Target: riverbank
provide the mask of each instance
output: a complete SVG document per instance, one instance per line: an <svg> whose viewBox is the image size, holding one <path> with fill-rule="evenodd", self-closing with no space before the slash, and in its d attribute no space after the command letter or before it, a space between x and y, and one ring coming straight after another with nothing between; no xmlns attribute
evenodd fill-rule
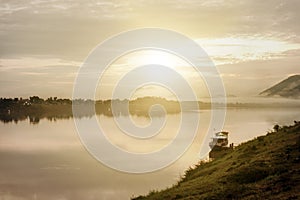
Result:
<svg viewBox="0 0 300 200"><path fill-rule="evenodd" d="M231 152L222 157L207 163L200 163L186 171L184 177L177 183L170 188L160 191L151 191L147 196L140 196L132 199L227 199L298 199L300 195L300 122L295 122L293 126L274 127L275 130L248 142L242 144L238 146Z"/></svg>

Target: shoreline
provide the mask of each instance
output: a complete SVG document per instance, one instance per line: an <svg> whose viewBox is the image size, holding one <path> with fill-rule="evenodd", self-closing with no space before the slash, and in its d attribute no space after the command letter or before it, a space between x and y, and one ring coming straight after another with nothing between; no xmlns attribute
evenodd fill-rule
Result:
<svg viewBox="0 0 300 200"><path fill-rule="evenodd" d="M149 199L255 199L259 198L272 199L296 199L300 197L300 171L299 167L300 161L300 121L294 121L294 125L286 126L273 126L274 130L263 135L243 143L239 145L222 157L209 162L200 162L187 170L180 180L171 187L158 191L153 190L144 196L142 195L131 198L134 200Z"/></svg>

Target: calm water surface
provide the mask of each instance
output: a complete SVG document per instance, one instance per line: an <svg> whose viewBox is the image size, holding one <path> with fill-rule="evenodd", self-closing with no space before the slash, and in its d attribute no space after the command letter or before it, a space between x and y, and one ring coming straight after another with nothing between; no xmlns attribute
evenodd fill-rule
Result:
<svg viewBox="0 0 300 200"><path fill-rule="evenodd" d="M0 200L31 199L70 199L74 200L105 199L128 199L134 195L145 194L151 190L162 189L175 183L188 167L198 162L201 143L210 123L210 111L201 111L198 134L191 146L180 159L170 166L155 172L144 174L131 174L119 172L111 169L96 161L83 147L77 135L73 119L67 119L54 121L42 120L37 124L30 124L28 120L15 123L0 123ZM230 132L229 139L231 143L237 144L252 139L257 136L266 134L276 123L283 124L292 124L294 120L300 120L299 109L234 109L228 110L224 129ZM129 151L138 152L146 152L162 147L173 137L179 125L179 115L170 115L162 132L152 142L139 143L121 134L119 130L114 124L113 119L105 116L97 116L109 139L117 145ZM149 123L149 119L142 117L133 117L134 121L142 126ZM88 117L81 120L90 120Z"/></svg>

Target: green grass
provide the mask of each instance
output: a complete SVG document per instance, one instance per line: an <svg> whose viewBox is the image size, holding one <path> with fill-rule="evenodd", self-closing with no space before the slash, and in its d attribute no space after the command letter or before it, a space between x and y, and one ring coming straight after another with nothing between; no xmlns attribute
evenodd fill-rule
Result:
<svg viewBox="0 0 300 200"><path fill-rule="evenodd" d="M276 132L272 132L240 145L226 155L211 162L205 163L199 163L196 168L187 170L184 177L178 183L172 187L161 191L152 191L146 196L135 197L135 199L300 199L300 122L295 122L294 126L286 126L282 127Z"/></svg>

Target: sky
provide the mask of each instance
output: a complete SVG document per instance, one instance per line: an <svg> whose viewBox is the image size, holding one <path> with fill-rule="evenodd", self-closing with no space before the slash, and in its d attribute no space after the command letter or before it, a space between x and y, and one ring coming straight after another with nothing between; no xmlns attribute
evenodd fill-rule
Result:
<svg viewBox="0 0 300 200"><path fill-rule="evenodd" d="M26 97L37 95L46 98L52 96L72 98L73 84L79 69L90 52L100 43L116 34L138 28L153 27L172 30L187 36L199 44L213 61L218 69L228 96L232 95L244 97L253 96L289 76L295 74L299 74L300 42L300 15L299 11L300 1L296 0L285 1L281 0L188 0L184 1L172 0L137 0L133 1L77 0L67 0L63 1L53 0L6 1L0 0L0 97ZM205 97L210 93L204 92L205 84L200 77L195 77L192 67L185 62L165 52L145 51L127 55L116 60L107 70L97 89L97 98L110 98L111 92L120 75L132 70L134 66L156 62L167 65L171 65L172 69L178 70L191 84L196 91L198 98ZM153 95L172 96L172 94L157 86L146 86L140 89L132 96Z"/></svg>

